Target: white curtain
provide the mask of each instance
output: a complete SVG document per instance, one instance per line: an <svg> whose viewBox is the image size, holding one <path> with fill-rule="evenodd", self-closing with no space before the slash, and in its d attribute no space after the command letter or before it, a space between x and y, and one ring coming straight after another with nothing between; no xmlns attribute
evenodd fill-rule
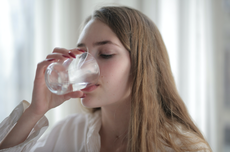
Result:
<svg viewBox="0 0 230 152"><path fill-rule="evenodd" d="M215 36L213 32L213 7L214 2L210 0L113 0L17 0L1 0L0 5L0 61L1 65L0 84L0 118L1 120L23 99L31 100L31 95L36 64L45 58L47 54L51 53L54 47L60 47L71 48L75 47L80 26L86 17L90 15L93 11L101 6L112 4L124 5L132 7L141 11L151 18L156 24L161 32L168 51L173 72L179 92L187 107L192 118L200 129L210 144L214 151L218 151L220 145L216 144L218 139L216 124L217 115L216 111L215 74L214 49L213 37ZM81 112L79 101L75 99L62 104L63 105L48 112L47 116L50 120L51 126L56 122L71 113L77 112Z"/></svg>
<svg viewBox="0 0 230 152"><path fill-rule="evenodd" d="M217 149L216 144L217 140L216 131L216 116L215 101L216 101L214 81L215 73L214 64L213 35L214 37L213 28L213 13L211 0L186 0L188 1L176 0L172 1L162 0L164 1L159 1L158 22L157 24L163 36L170 57L172 69L174 75L178 90L188 109L191 116L212 147L214 152Z"/></svg>
<svg viewBox="0 0 230 152"><path fill-rule="evenodd" d="M33 28L34 20L33 7L34 9L33 1L27 0L1 0L0 3L0 119L3 120L21 100L25 99L30 100L32 91L34 73L35 69L33 45L34 30Z"/></svg>

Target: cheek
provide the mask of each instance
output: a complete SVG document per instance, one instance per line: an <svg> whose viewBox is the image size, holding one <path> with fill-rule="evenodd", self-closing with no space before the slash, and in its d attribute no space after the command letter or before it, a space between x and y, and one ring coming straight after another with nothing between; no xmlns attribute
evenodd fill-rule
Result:
<svg viewBox="0 0 230 152"><path fill-rule="evenodd" d="M101 78L103 85L104 88L108 95L112 96L117 95L121 95L126 91L128 87L128 83L130 70L130 64L129 60L116 60L118 61L111 62L101 65Z"/></svg>
<svg viewBox="0 0 230 152"><path fill-rule="evenodd" d="M82 99L82 104L87 107L90 108L100 107L120 101L124 101L130 97L131 89L129 82L129 78L131 63L129 62L131 61L126 58L118 58L120 59L110 60L111 61L98 62L100 69L100 81L99 79L100 87L95 92L91 94L87 94L86 98Z"/></svg>

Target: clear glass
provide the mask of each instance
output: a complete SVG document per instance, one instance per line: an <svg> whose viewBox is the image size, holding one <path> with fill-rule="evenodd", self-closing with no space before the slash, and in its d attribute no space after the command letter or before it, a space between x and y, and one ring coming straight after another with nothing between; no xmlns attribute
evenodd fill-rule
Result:
<svg viewBox="0 0 230 152"><path fill-rule="evenodd" d="M95 59L90 53L86 52L85 53L78 55L76 55L76 58L70 58L66 60L63 62L55 62L49 65L46 70L45 74L45 78L46 84L49 90L53 93L60 95L66 94L75 91L80 90L86 87L96 84L98 80L100 73L99 67Z"/></svg>

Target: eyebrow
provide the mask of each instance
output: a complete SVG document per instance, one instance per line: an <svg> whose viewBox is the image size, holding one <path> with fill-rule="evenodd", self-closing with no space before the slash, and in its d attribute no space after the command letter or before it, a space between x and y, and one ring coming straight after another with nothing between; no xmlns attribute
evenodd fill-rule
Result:
<svg viewBox="0 0 230 152"><path fill-rule="evenodd" d="M101 45L112 44L117 46L120 47L118 44L111 42L113 41L106 40L104 41L95 42L93 45L94 46L100 46ZM85 47L85 44L84 43L81 43L77 44L77 47Z"/></svg>

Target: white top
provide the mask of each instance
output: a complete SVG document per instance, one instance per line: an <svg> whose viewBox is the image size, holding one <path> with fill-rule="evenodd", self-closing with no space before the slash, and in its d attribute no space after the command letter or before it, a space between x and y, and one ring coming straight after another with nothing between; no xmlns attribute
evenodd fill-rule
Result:
<svg viewBox="0 0 230 152"><path fill-rule="evenodd" d="M0 152L99 152L101 144L100 139L99 131L101 126L101 114L99 110L93 114L77 114L71 115L66 118L55 125L55 126L48 135L41 139L39 139L43 133L44 133L48 126L48 121L45 116L39 120L30 133L27 139L22 143L16 146L6 149L0 150ZM13 111L7 118L0 123L0 143L15 124L21 116L22 114L29 105L28 101L22 101ZM200 143L195 147L202 146L208 147L205 144ZM166 151L173 152L173 150L169 148L166 148Z"/></svg>

